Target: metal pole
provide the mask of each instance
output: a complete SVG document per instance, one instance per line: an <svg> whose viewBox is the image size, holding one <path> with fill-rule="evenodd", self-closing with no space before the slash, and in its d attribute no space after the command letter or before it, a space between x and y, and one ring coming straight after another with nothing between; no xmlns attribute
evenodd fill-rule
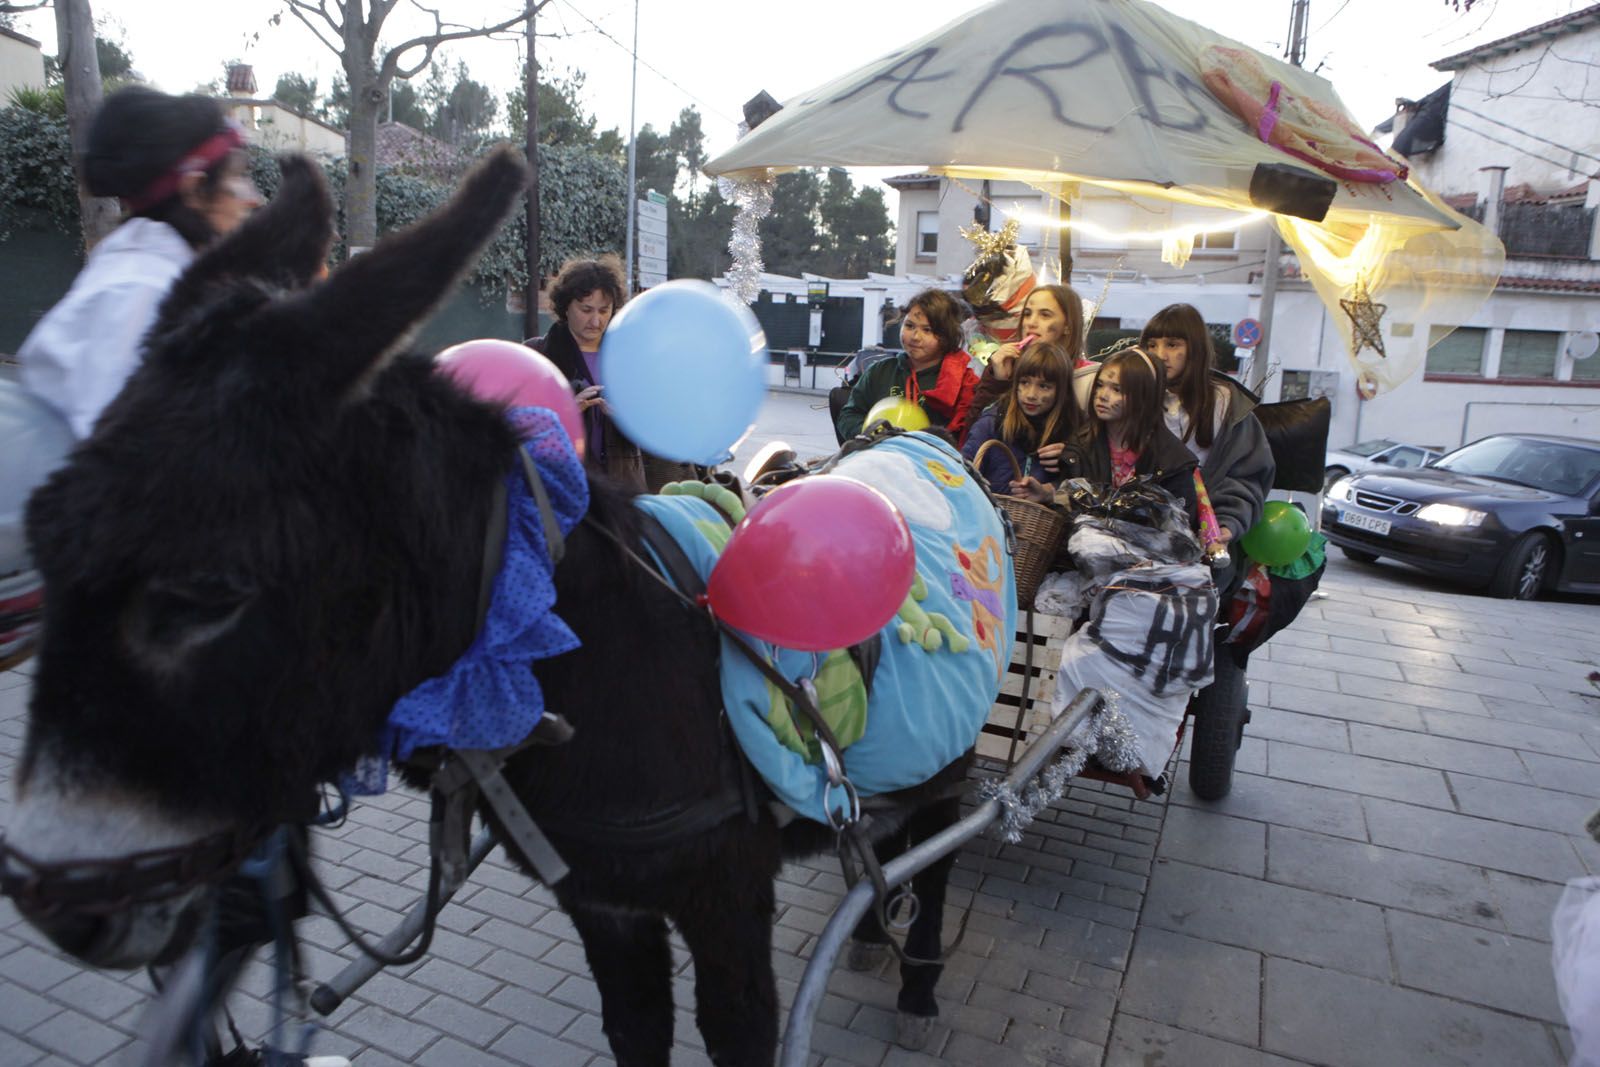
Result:
<svg viewBox="0 0 1600 1067"><path fill-rule="evenodd" d="M540 176L538 154L538 131L539 113L537 96L538 76L535 23L536 13L536 8L530 14L526 24L527 64L525 75L525 146L530 172L530 181L526 197L526 219L527 239L525 253L527 277L523 333L525 340L539 335L539 296L542 286L540 220L539 216Z"/></svg>
<svg viewBox="0 0 1600 1067"><path fill-rule="evenodd" d="M836 959L850 935L871 904L874 891L872 883L863 878L847 894L822 932L798 988L784 1036L779 1059L780 1067L804 1067L809 1058L812 1027ZM889 885L902 884L983 831L1000 816L1003 807L997 799L989 799L970 814L883 866L883 876ZM1005 781L1016 792L1035 775L1104 699L1100 691L1081 689L1066 710L1024 753Z"/></svg>
<svg viewBox="0 0 1600 1067"><path fill-rule="evenodd" d="M638 17L639 1L635 0L635 11L632 56L632 69L630 99L630 129L628 155L626 201L627 214L626 227L626 246L625 271L627 291L630 295L634 289L634 269L636 208L636 130Z"/></svg>
<svg viewBox="0 0 1600 1067"><path fill-rule="evenodd" d="M1259 316L1261 324L1261 338L1251 355L1248 386L1258 393L1265 382L1269 360L1269 350L1279 277L1282 248L1282 240L1274 217L1268 237ZM1302 67L1306 51L1306 39L1310 0L1292 0L1291 11L1290 38L1286 57L1293 66Z"/></svg>

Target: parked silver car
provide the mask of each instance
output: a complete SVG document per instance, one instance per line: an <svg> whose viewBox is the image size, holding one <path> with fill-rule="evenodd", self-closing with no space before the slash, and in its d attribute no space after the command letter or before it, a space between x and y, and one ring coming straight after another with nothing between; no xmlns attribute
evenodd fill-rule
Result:
<svg viewBox="0 0 1600 1067"><path fill-rule="evenodd" d="M1354 444L1343 449L1329 449L1326 453L1324 491L1340 478L1346 475L1373 469L1412 469L1430 465L1444 453L1417 445L1396 442L1388 439L1375 439Z"/></svg>

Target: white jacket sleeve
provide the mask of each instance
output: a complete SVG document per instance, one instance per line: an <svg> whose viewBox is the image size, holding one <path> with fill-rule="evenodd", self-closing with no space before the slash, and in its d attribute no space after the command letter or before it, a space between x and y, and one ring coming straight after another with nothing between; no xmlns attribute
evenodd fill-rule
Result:
<svg viewBox="0 0 1600 1067"><path fill-rule="evenodd" d="M51 405L67 420L78 439L87 437L100 413L118 393L141 358L144 338L153 323L171 280L161 277L156 283L127 281L64 301L45 315L18 351L22 382L28 389Z"/></svg>

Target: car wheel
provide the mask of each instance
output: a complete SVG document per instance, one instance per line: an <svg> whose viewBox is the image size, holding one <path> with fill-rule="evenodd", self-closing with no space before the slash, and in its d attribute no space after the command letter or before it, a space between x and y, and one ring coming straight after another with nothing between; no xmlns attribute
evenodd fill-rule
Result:
<svg viewBox="0 0 1600 1067"><path fill-rule="evenodd" d="M1530 532L1519 539L1504 558L1489 585L1490 595L1507 599L1529 600L1538 599L1555 564L1555 551L1550 539L1540 532Z"/></svg>
<svg viewBox="0 0 1600 1067"><path fill-rule="evenodd" d="M1335 482L1349 474L1348 470L1341 466L1330 466L1325 468L1325 473L1323 491L1325 495Z"/></svg>
<svg viewBox="0 0 1600 1067"><path fill-rule="evenodd" d="M1371 563L1376 562L1379 558L1378 554L1366 551L1341 546L1341 551L1346 558L1354 562L1361 563Z"/></svg>

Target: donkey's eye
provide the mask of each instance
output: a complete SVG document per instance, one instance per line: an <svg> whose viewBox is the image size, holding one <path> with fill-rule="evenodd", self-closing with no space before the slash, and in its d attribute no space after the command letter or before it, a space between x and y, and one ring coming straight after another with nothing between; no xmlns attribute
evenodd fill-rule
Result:
<svg viewBox="0 0 1600 1067"><path fill-rule="evenodd" d="M219 636L229 628L253 599L254 591L250 586L230 579L208 575L174 579L153 579L133 600L129 620L129 634L133 641L147 650L171 650L203 643Z"/></svg>

